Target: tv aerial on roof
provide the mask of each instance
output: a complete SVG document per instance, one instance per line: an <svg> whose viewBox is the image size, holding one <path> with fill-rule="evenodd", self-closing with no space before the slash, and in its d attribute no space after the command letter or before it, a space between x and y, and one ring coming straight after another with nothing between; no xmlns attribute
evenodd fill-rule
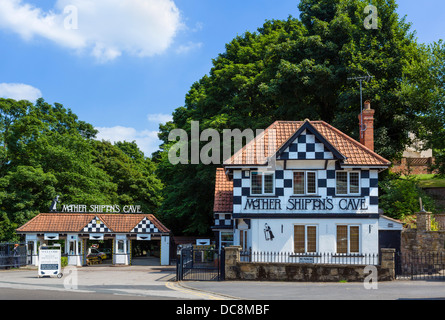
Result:
<svg viewBox="0 0 445 320"><path fill-rule="evenodd" d="M362 76L346 78L349 80L359 81L360 85L360 108L361 114L360 112L361 117L360 130L360 136L363 137L363 135L366 130L366 128L363 123L363 104L362 85L363 81L370 82L374 76L371 76L368 72L366 76Z"/></svg>

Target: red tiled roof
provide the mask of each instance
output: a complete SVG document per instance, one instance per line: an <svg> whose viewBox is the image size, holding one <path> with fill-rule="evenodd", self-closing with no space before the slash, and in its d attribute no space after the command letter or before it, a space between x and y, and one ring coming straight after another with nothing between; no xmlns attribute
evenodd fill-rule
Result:
<svg viewBox="0 0 445 320"><path fill-rule="evenodd" d="M215 191L214 206L214 212L228 213L233 211L233 181L229 180L229 179L225 172L223 168L217 168L216 175Z"/></svg>
<svg viewBox="0 0 445 320"><path fill-rule="evenodd" d="M96 217L104 223L109 228L110 232L119 233L128 233L144 219L144 217L151 221L158 230L162 233L167 233L171 232L152 214L114 214L92 213L41 213L16 230L19 233L34 232L45 233L43 232L72 233L82 233L82 229L92 220Z"/></svg>
<svg viewBox="0 0 445 320"><path fill-rule="evenodd" d="M224 165L265 165L267 157L273 156L296 132L305 122L303 121L276 121L254 139L247 144L230 158L225 161ZM352 138L327 123L323 121L309 121L312 126L337 150L346 157L343 165L372 166L389 166L390 162ZM275 139L269 139L273 134ZM268 147L268 143L274 144Z"/></svg>
<svg viewBox="0 0 445 320"><path fill-rule="evenodd" d="M306 121L276 121L254 139L236 153L224 163L225 166L236 165L265 165L268 157L272 156L292 137ZM343 165L362 166L389 166L390 162L352 138L327 123L323 121L309 121L312 126L340 153L347 158L343 161ZM225 173L224 168L218 168L216 174L214 212L232 212L233 208L233 183ZM268 147L269 137L272 133L275 137L269 141L275 144ZM258 150L260 157L257 157Z"/></svg>

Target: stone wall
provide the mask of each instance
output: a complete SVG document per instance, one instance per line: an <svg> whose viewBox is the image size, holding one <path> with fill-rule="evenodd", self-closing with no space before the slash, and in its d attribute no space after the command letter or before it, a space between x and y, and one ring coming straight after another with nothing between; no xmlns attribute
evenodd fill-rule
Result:
<svg viewBox="0 0 445 320"><path fill-rule="evenodd" d="M365 265L318 264L288 263L240 262L240 254L241 248L236 246L225 248L225 280L245 280L268 281L290 281L313 282L337 282L341 281L356 282L363 282L370 273L365 271ZM379 281L385 281L394 280L394 249L382 249L381 265L376 267Z"/></svg>
<svg viewBox="0 0 445 320"><path fill-rule="evenodd" d="M445 214L435 214L434 217L439 226L439 230L444 231L445 231ZM444 198L445 200L445 197Z"/></svg>
<svg viewBox="0 0 445 320"><path fill-rule="evenodd" d="M413 229L402 232L402 241L401 249L402 253L413 253L428 252L445 253L445 231L436 231L424 232L420 233Z"/></svg>
<svg viewBox="0 0 445 320"><path fill-rule="evenodd" d="M431 212L419 212L417 215L417 222L416 220L417 229L404 229L402 233L401 248L402 253L432 252L440 252L445 253L445 227L438 231L431 231ZM443 215L434 215L436 221L440 220L443 224Z"/></svg>

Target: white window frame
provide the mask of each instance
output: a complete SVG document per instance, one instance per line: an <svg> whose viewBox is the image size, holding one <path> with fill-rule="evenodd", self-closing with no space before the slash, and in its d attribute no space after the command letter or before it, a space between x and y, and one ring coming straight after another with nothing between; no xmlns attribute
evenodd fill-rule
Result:
<svg viewBox="0 0 445 320"><path fill-rule="evenodd" d="M292 174L292 195L295 196L302 196L309 195L313 196L314 195L318 195L318 173L317 171L309 170L294 170ZM294 173L298 173L296 172L300 172L304 173L304 193L302 194L295 194L294 181ZM313 193L309 193L308 190L308 181L307 177L308 173L314 173L315 175L315 192Z"/></svg>
<svg viewBox="0 0 445 320"><path fill-rule="evenodd" d="M335 229L336 231L336 251L338 254L338 249L337 245L338 237L337 228L338 226L342 226L347 227L347 253L345 254L360 254L362 251L362 230L361 225L355 224L343 224L339 223L341 224L337 224ZM358 252L351 252L351 237L350 239L351 234L350 229L352 227L357 227L358 229Z"/></svg>
<svg viewBox="0 0 445 320"><path fill-rule="evenodd" d="M239 229L239 241L238 241L240 246L242 247L242 251L247 251L248 245L248 229Z"/></svg>
<svg viewBox="0 0 445 320"><path fill-rule="evenodd" d="M274 195L275 193L275 174L276 173L272 172L253 171L250 175L250 195L253 196L270 195ZM261 193L253 193L252 191L253 183L252 185L252 180L255 175L259 175L260 174L261 176ZM270 193L266 193L265 190L265 175L271 175L272 177L272 192Z"/></svg>
<svg viewBox="0 0 445 320"><path fill-rule="evenodd" d="M235 240L234 237L233 231L220 231L219 234L219 244L220 250L223 246L229 246L233 245ZM223 234L226 235L228 235L232 237L232 240L222 240L223 238Z"/></svg>
<svg viewBox="0 0 445 320"><path fill-rule="evenodd" d="M293 224L294 229L295 231L295 226L303 226L305 231L305 240L304 247L305 245L304 253L317 253L319 250L319 226L316 224ZM315 227L316 231L316 248L315 252L308 252L308 233L307 231L308 227ZM295 244L295 240L294 238L293 245L296 245ZM294 246L293 251L294 253L295 251L295 246ZM295 237L295 233L294 232L293 237Z"/></svg>
<svg viewBox="0 0 445 320"><path fill-rule="evenodd" d="M360 171L336 171L335 181L336 195L340 196L343 195L354 195L356 196L361 194L361 176ZM347 193L338 193L337 186L337 174L341 172L342 173L346 173L347 177L347 182L346 180L347 188ZM351 185L350 180L351 182L350 175L354 173L358 174L358 192L356 193L352 193L351 190Z"/></svg>

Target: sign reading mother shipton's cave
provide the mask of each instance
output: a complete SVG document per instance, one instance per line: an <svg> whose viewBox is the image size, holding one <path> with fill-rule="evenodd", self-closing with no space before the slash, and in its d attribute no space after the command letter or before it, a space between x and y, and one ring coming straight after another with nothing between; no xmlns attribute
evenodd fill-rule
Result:
<svg viewBox="0 0 445 320"><path fill-rule="evenodd" d="M339 210L343 211L364 210L368 209L365 198L332 198L329 197L325 198L289 198L285 205L279 198L247 198L244 206L244 210L265 210L288 211L326 211Z"/></svg>

